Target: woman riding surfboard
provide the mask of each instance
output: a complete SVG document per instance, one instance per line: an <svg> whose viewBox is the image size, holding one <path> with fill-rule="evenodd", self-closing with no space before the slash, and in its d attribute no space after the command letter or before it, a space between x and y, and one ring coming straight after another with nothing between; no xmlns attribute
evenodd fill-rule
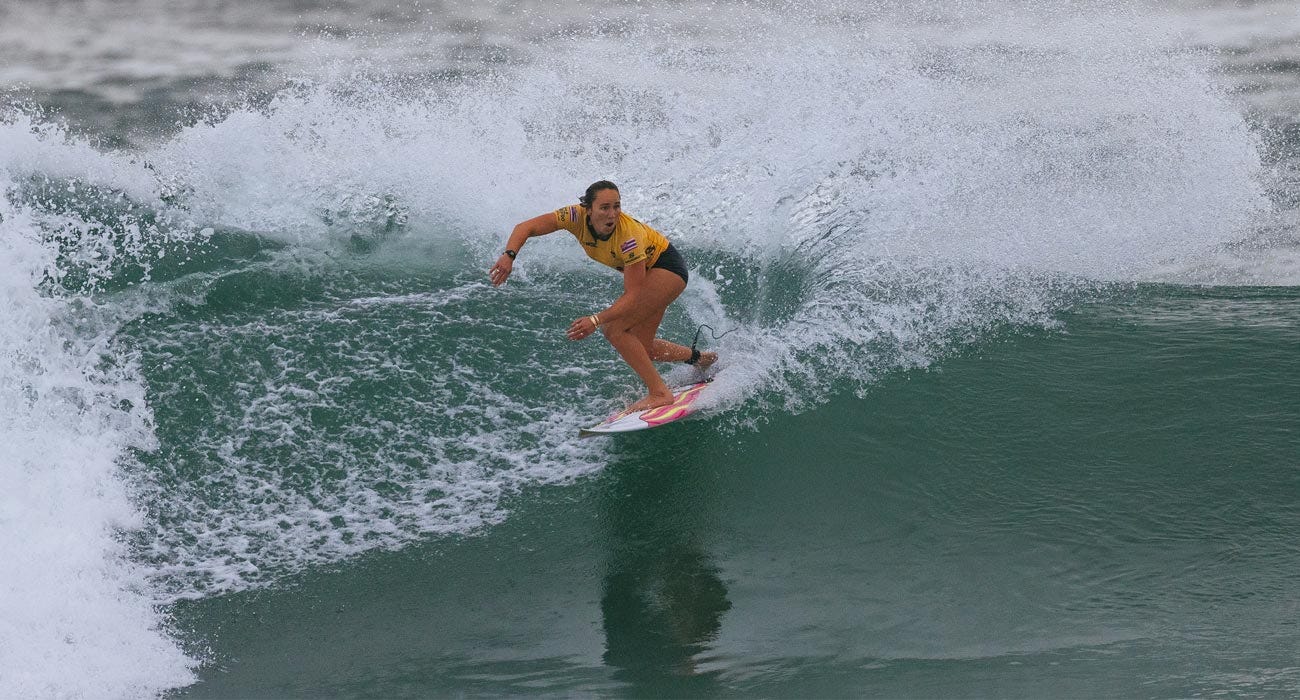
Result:
<svg viewBox="0 0 1300 700"><path fill-rule="evenodd" d="M652 363L681 361L705 369L718 359L715 352L702 352L655 337L667 306L683 292L688 280L687 264L679 251L659 232L623 212L617 185L604 179L589 186L579 204L567 206L516 224L508 240L505 251L488 272L493 286L500 286L509 277L517 254L528 239L564 229L573 234L589 257L623 273L624 293L608 307L573 321L566 334L570 340L582 340L599 328L609 342L645 384L649 394L628 407L629 413L671 404L674 395Z"/></svg>

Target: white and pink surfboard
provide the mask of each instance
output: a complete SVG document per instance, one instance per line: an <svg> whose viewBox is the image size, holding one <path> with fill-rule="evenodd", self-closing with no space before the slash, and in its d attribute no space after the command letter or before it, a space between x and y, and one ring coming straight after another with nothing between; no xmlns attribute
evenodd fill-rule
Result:
<svg viewBox="0 0 1300 700"><path fill-rule="evenodd" d="M635 431L661 426L684 418L692 413L694 403L709 382L702 381L675 390L673 403L663 406L634 413L622 412L613 415L604 421L594 426L580 430L579 437L586 437Z"/></svg>

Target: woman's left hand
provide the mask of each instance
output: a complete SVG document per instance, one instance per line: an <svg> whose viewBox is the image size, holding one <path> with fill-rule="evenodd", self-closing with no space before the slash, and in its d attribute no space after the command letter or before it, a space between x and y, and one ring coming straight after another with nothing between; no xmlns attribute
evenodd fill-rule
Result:
<svg viewBox="0 0 1300 700"><path fill-rule="evenodd" d="M584 316L573 321L567 332L567 337L571 340L580 340L587 337L596 331L597 327L590 316Z"/></svg>

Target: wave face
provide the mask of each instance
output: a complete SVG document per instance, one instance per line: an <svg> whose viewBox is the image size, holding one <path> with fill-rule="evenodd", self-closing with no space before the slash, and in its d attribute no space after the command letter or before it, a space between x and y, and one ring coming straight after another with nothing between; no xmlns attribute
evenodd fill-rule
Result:
<svg viewBox="0 0 1300 700"><path fill-rule="evenodd" d="M1144 280L1202 282L1224 272L1242 246L1269 245L1276 219L1261 142L1215 77L1212 56L1187 49L1129 12L1018 11L980 6L984 18L881 6L855 14L744 7L683 34L686 9L659 21L557 28L531 61L496 63L437 81L384 77L391 64L336 58L328 72L210 116L128 152L102 150L29 112L10 108L0 125L0 388L6 491L0 496L1 552L12 563L5 602L2 677L17 678L17 695L138 695L189 683L202 650L180 649L160 605L268 586L310 569L436 537L480 533L508 517L509 499L530 486L573 483L610 465L616 446L573 440L577 427L636 394L634 379L606 346L563 340L568 321L610 302L618 283L556 236L531 243L506 289L488 288L483 273L513 223L572 201L590 180L619 181L627 210L665 232L689 257L693 283L665 320L664 335L687 341L700 323L729 331L705 415L722 434L748 433L846 394L866 395L881 381L1020 331L1059 328L1061 312ZM1254 283L1286 282L1289 271L1253 266Z"/></svg>

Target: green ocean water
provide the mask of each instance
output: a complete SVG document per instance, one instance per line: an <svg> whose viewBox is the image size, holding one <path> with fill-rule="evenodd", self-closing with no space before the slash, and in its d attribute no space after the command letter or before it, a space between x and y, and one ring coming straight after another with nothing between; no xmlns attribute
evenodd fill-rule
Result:
<svg viewBox="0 0 1300 700"><path fill-rule="evenodd" d="M743 405L667 428L600 444L596 471L554 484L521 486L502 498L509 517L493 527L421 541L284 576L272 586L175 605L175 623L208 663L185 697L499 695L768 696L1119 696L1284 695L1295 692L1297 546L1300 433L1300 386L1292 353L1300 337L1300 297L1288 288L1113 287L1064 312L1053 330L1007 329L924 370L899 371L860 396L839 393L800 415L763 415L753 427L737 424L751 409ZM394 304L345 327L354 346L369 338L406 361L445 362L470 341L507 365L525 362L517 327L475 336L448 319L404 345L408 304ZM209 329L204 339L236 364L206 367L217 380L258 372L259 346L224 331L329 297L329 306L351 308L320 291L268 296L257 306L206 305L197 315L151 319L138 333L197 323ZM447 429L410 406L430 389L417 383L357 397L350 414L398 415L431 435ZM164 398L157 402L166 462L190 462L203 420L185 421ZM309 453L275 458L285 480L320 494L334 478ZM562 380L520 381L520 412L567 388ZM328 347L341 336L320 322L295 347ZM618 377L618 366L598 358L593 373ZM151 384L188 384L175 375L158 374ZM187 347L172 358L208 364ZM147 353L146 373L160 361Z"/></svg>
<svg viewBox="0 0 1300 700"><path fill-rule="evenodd" d="M576 427L634 389L609 349L597 343L573 346L558 331L585 306L575 289L613 283L597 274L551 273L513 290L494 290L430 250L387 255L382 249L284 258L275 250L209 279L197 303L138 317L117 338L138 354L161 444L138 463L152 478L153 528L139 538L140 554L179 590L243 588L173 605L174 626L206 665L184 696L640 695L1173 696L1294 692L1297 494L1300 490L1300 392L1292 354L1300 337L1300 299L1292 289L1116 285L1084 292L1045 329L1003 324L925 368L895 371L860 392L831 392L797 414L772 410L762 391L679 425L614 440L576 441ZM669 337L690 334L683 313L665 321ZM561 356L582 372L548 372ZM470 474L439 466L472 461Z"/></svg>

